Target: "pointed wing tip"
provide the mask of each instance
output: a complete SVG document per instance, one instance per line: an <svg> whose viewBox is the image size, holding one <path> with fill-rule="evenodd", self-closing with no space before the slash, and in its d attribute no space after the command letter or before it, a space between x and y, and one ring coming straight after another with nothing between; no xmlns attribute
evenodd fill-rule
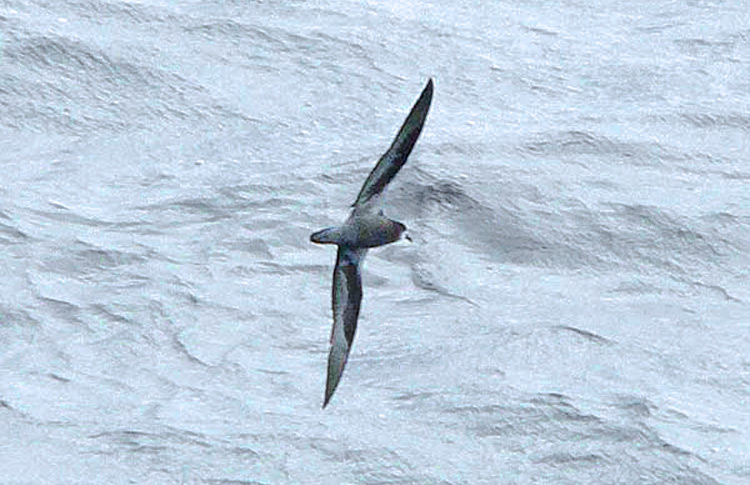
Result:
<svg viewBox="0 0 750 485"><path fill-rule="evenodd" d="M322 408L325 409L331 400L338 386L341 376L343 373L343 365L340 370L333 376L329 374L326 386L323 405L322 404Z"/></svg>
<svg viewBox="0 0 750 485"><path fill-rule="evenodd" d="M365 181L352 207L356 207L365 203L373 197L381 193L407 160L421 132L431 105L433 93L433 79L429 77L427 83L417 100L412 107L388 150L380 159Z"/></svg>
<svg viewBox="0 0 750 485"><path fill-rule="evenodd" d="M402 131L408 127L416 132L415 143L425 121L430 108L434 90L434 86L432 78L428 78L427 84L425 86L417 101L416 101L402 127Z"/></svg>
<svg viewBox="0 0 750 485"><path fill-rule="evenodd" d="M416 104L418 105L423 103L427 105L428 109L431 101L434 89L434 84L432 78L428 78L427 83L419 99Z"/></svg>
<svg viewBox="0 0 750 485"><path fill-rule="evenodd" d="M335 390L335 385L332 390L329 386L326 386L326 389L324 397L324 401L321 409L325 409L329 403L332 397Z"/></svg>

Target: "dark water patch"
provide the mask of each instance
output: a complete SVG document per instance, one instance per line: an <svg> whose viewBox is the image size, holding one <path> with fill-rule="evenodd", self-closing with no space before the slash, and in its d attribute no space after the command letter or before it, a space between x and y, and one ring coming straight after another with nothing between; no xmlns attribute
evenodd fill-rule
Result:
<svg viewBox="0 0 750 485"><path fill-rule="evenodd" d="M209 367L213 366L210 363L203 360L190 350L189 346L184 342L180 335L174 334L171 340L173 349L180 355L184 356L189 362L197 364L203 367Z"/></svg>
<svg viewBox="0 0 750 485"><path fill-rule="evenodd" d="M11 91L0 92L0 104L5 114L0 122L6 127L15 130L30 130L36 132L49 132L68 135L78 135L86 132L92 125L91 115L77 115L78 108L70 108L75 102L70 100L68 93L55 86L49 85L42 82L32 82L25 76L0 75L0 84L15 86ZM122 130L125 126L116 115L111 115L109 120L101 117L96 122L99 128L114 131ZM50 100L56 100L53 105Z"/></svg>
<svg viewBox="0 0 750 485"><path fill-rule="evenodd" d="M263 229L259 225L262 218L270 214L276 216L272 224L279 225L280 217L279 210L297 210L300 206L299 200L291 197L282 197L270 190L267 195L260 199L257 194L252 198L246 198L237 196L227 197L225 192L218 195L192 196L185 196L146 205L136 206L132 209L142 213L149 219L157 217L171 225L180 225L197 222L206 223L221 222L242 217L242 223L247 225L250 230Z"/></svg>
<svg viewBox="0 0 750 485"><path fill-rule="evenodd" d="M229 306L228 305L199 303L192 305L189 313L196 318L189 324L182 323L181 328L170 329L167 336L178 355L195 364L222 372L228 356L238 349L253 350L256 343L270 341L276 333L288 335L289 328L285 325L273 325L265 321L259 322L256 314ZM249 334L245 333L248 328L255 328L257 332L264 332L254 340ZM266 316L270 320L276 320L271 316Z"/></svg>
<svg viewBox="0 0 750 485"><path fill-rule="evenodd" d="M10 305L0 304L0 347L3 351L0 357L0 363L10 369L14 363L18 362L18 356L25 355L30 346L38 347L40 336L44 329L40 320L31 315L30 312L22 308L16 308ZM39 314L44 312L44 310L36 309L35 313Z"/></svg>
<svg viewBox="0 0 750 485"><path fill-rule="evenodd" d="M203 220L207 222L216 221L232 217L231 211L231 207L223 203L220 199L211 197L195 197L193 198L185 198L164 204L160 204L161 210L171 210L176 209L178 213L195 214L206 216Z"/></svg>
<svg viewBox="0 0 750 485"><path fill-rule="evenodd" d="M420 145L423 150L439 158L446 157L460 157L475 160L473 159L481 160L491 155L496 155L501 148L481 143L466 143L444 142L429 145L426 143ZM417 167L416 170L424 171Z"/></svg>
<svg viewBox="0 0 750 485"><path fill-rule="evenodd" d="M154 431L146 432L147 431L130 430L106 431L89 436L90 439L98 440L102 440L120 448L125 448L133 452L158 453L170 449L174 446L195 446L204 449L209 449L213 446L204 435L194 432L182 430L172 430L166 428L158 432ZM118 452L113 450L114 453Z"/></svg>
<svg viewBox="0 0 750 485"><path fill-rule="evenodd" d="M686 276L685 277L675 276L675 280L685 284L689 288L688 293L692 296L699 296L704 294L708 294L711 296L717 296L728 302L735 303L744 303L741 299L735 297L725 288L717 284L705 283Z"/></svg>
<svg viewBox="0 0 750 485"><path fill-rule="evenodd" d="M480 441L490 443L501 453L521 453L533 463L544 467L538 472L556 482L574 470L578 479L590 474L590 478L601 477L590 483L621 483L600 478L613 474L623 478L629 483L664 483L658 480L666 478L671 483L716 483L713 479L692 466L700 463L699 458L690 452L664 440L655 432L641 422L645 416L639 411L629 413L631 423L617 422L579 410L563 396L542 395L524 402L514 404L475 406L452 410L462 413L462 421Z"/></svg>
<svg viewBox="0 0 750 485"><path fill-rule="evenodd" d="M453 293L446 287L438 282L442 279L433 273L432 269L432 265L427 263L420 258L409 263L411 270L411 278L414 285L418 288L422 290L435 293L441 296L461 301L477 307L475 302L463 295ZM413 303L413 300L407 299Z"/></svg>
<svg viewBox="0 0 750 485"><path fill-rule="evenodd" d="M241 65L257 74L262 73L274 78L286 78L289 69L313 71L319 79L327 81L331 87L342 83L341 74L344 66L354 64L375 67L375 62L369 52L349 36L336 36L319 29L288 30L277 26L256 24L256 16L247 16L243 13L234 17L215 17L197 16L184 23L185 34L194 38L194 43L224 65L233 66ZM349 71L348 83L355 82L372 85L381 85L382 90L393 90L392 86L382 83L376 78L358 75L353 71ZM299 15L299 11L294 11L293 15ZM252 45L253 49L247 49L247 45ZM306 96L303 90L300 96ZM307 102L308 107L314 106Z"/></svg>
<svg viewBox="0 0 750 485"><path fill-rule="evenodd" d="M629 419L640 420L650 417L659 411L658 407L650 400L642 396L626 395L620 395L615 398L613 405L618 409Z"/></svg>
<svg viewBox="0 0 750 485"><path fill-rule="evenodd" d="M717 112L715 113L684 113L680 114L678 119L684 124L688 124L697 128L705 129L714 132L718 129L730 128L734 129L738 129L744 132L750 132L750 115L736 112L728 112L721 113Z"/></svg>
<svg viewBox="0 0 750 485"><path fill-rule="evenodd" d="M325 202L320 200L318 187L313 183L303 179L302 175L295 174L292 178L280 175L274 178L272 183L259 183L236 185L219 188L218 193L229 201L234 212L241 213L246 211L251 213L264 212L274 213L281 209L293 210L297 212L303 212L307 210L306 206L301 200L313 197L316 204Z"/></svg>
<svg viewBox="0 0 750 485"><path fill-rule="evenodd" d="M530 399L530 402L537 403L554 406L555 405L570 405L571 397L557 392L547 392L538 394Z"/></svg>
<svg viewBox="0 0 750 485"><path fill-rule="evenodd" d="M7 411L14 412L16 411L9 403L4 400L0 400L0 411Z"/></svg>
<svg viewBox="0 0 750 485"><path fill-rule="evenodd" d="M646 34L657 34L669 31L682 26L685 25L685 22L679 21L666 21L659 19L648 19L650 20L647 25L642 25L636 26L634 30Z"/></svg>
<svg viewBox="0 0 750 485"><path fill-rule="evenodd" d="M572 333L580 336L585 340L592 343L603 345L611 345L613 342L610 340L587 330L585 330L570 326L561 325L553 327L558 330Z"/></svg>
<svg viewBox="0 0 750 485"><path fill-rule="evenodd" d="M112 223L108 221L103 220L78 214L63 206L51 203L60 210L53 211L28 208L29 213L39 216L44 220L50 221L54 223L62 223L66 225L78 225L101 228L109 227Z"/></svg>
<svg viewBox="0 0 750 485"><path fill-rule="evenodd" d="M80 322L81 309L79 306L69 302L43 296L39 295L38 298L40 302L49 314L53 315L65 321L71 322Z"/></svg>
<svg viewBox="0 0 750 485"><path fill-rule="evenodd" d="M594 132L570 130L566 131L547 132L535 134L531 140L524 142L518 147L518 151L526 156L561 157L569 157L573 160L581 156L596 156L597 158L606 157L610 160L614 160L631 165L662 165L663 161L673 156L657 143L634 140L621 141ZM582 165L584 162L574 162Z"/></svg>
<svg viewBox="0 0 750 485"><path fill-rule="evenodd" d="M370 484L386 483L403 484L432 483L444 483L421 473L406 457L394 450L378 446L368 447L363 447L353 444L342 449L339 443L318 441L309 446L325 457L327 461L343 466L347 473L358 478L358 482Z"/></svg>
<svg viewBox="0 0 750 485"><path fill-rule="evenodd" d="M91 305L88 310L91 316L99 319L109 325L121 326L122 325L131 325L135 324L135 320L125 316L116 312L109 306L98 302L97 304Z"/></svg>
<svg viewBox="0 0 750 485"><path fill-rule="evenodd" d="M385 348L363 347L358 348L356 354L352 357L361 371L367 375L375 377L369 385L373 387L389 387L383 383L382 374L385 370L387 376L396 375L402 368L422 368L432 364L441 357L438 351L432 349L416 350L412 343L405 338ZM392 325L398 319L381 319L385 321L380 325ZM365 325L372 325L370 319L362 323Z"/></svg>
<svg viewBox="0 0 750 485"><path fill-rule="evenodd" d="M13 225L0 222L0 245L8 245L26 243L30 237L26 233ZM0 214L1 217L4 214Z"/></svg>
<svg viewBox="0 0 750 485"><path fill-rule="evenodd" d="M720 58L730 56L733 54L736 47L737 39L717 40L711 40L704 38L679 38L672 41L683 53L693 57L709 56L714 61Z"/></svg>
<svg viewBox="0 0 750 485"><path fill-rule="evenodd" d="M394 400L403 403L413 403L418 402L431 401L435 399L440 397L440 393L424 391L422 392L408 391L410 392L403 393L392 398Z"/></svg>
<svg viewBox="0 0 750 485"><path fill-rule="evenodd" d="M578 429L581 425L585 430L597 426L603 421L595 416L581 413L572 406L566 403L559 403L552 405L542 405L536 403L532 405L485 406L479 409L477 415L471 420L475 422L471 427L478 438L501 437L510 439L514 437L524 440L528 437L553 434L559 439L564 439L564 435L578 432L567 429L573 423L578 423L573 429ZM478 410L470 410L473 414Z"/></svg>
<svg viewBox="0 0 750 485"><path fill-rule="evenodd" d="M269 244L265 240L257 238L250 239L247 239L230 242L225 244L225 248L232 250L250 254L262 259L271 259L273 255L272 255Z"/></svg>
<svg viewBox="0 0 750 485"><path fill-rule="evenodd" d="M610 460L603 455L589 452L576 453L566 452L554 452L532 460L534 463L575 468L579 466L590 467L595 467L604 462L608 462Z"/></svg>
<svg viewBox="0 0 750 485"><path fill-rule="evenodd" d="M325 45L328 51L342 54L351 59L358 59L361 61L374 66L375 62L371 57L370 53L366 46L351 37L345 36L335 36L328 33L323 30L318 30L309 34L309 36L318 41L320 44ZM379 82L377 85L388 91L396 92L395 85ZM309 45L311 40L304 37L295 40L304 41Z"/></svg>
<svg viewBox="0 0 750 485"><path fill-rule="evenodd" d="M152 76L130 64L113 61L108 55L80 41L48 35L20 39L6 48L6 56L12 69L9 80L15 95L26 101L21 104L14 100L4 100L11 109L11 117L5 119L21 128L25 127L58 131L62 133L80 133L95 122L100 129L120 130L126 126L124 119L125 113L117 103L115 94L136 86L145 87L154 81ZM92 109L91 105L96 105L98 109Z"/></svg>
<svg viewBox="0 0 750 485"><path fill-rule="evenodd" d="M587 221L584 234L588 233L585 238L586 243L595 243L591 250L606 254L614 264L635 263L642 267L655 267L672 274L683 275L697 267L724 266L727 257L733 253L732 248L697 225L695 220L670 213L667 209L654 206L608 203L601 212L581 214L582 219Z"/></svg>
<svg viewBox="0 0 750 485"><path fill-rule="evenodd" d="M52 379L58 382L64 383L68 383L71 382L71 379L59 375L57 374L51 373L47 375Z"/></svg>
<svg viewBox="0 0 750 485"><path fill-rule="evenodd" d="M605 205L612 210L611 214L618 219L617 227L629 226L643 233L645 240L657 242L657 246L674 248L681 253L692 252L700 254L718 256L719 252L712 244L712 239L703 234L693 227L687 218L670 214L668 210L654 206L619 204L610 203Z"/></svg>
<svg viewBox="0 0 750 485"><path fill-rule="evenodd" d="M272 261L262 261L251 267L237 274L252 275L258 272L265 274L280 275L303 274L312 274L327 273L332 271L332 266L309 264L286 264L276 263Z"/></svg>
<svg viewBox="0 0 750 485"><path fill-rule="evenodd" d="M521 265L557 266L573 268L597 262L596 254L583 251L577 243L577 238L561 232L553 232L554 222L549 220L544 226L539 224L540 215L531 213L529 208L521 209L521 203L531 207L539 207L534 190L530 200L513 199L507 194L500 194L501 201L495 200L491 205L481 202L472 196L457 182L437 180L406 186L402 196L409 197L406 202L408 212L413 211L419 225L434 228L441 231L440 237L450 238L477 251L494 260ZM548 212L540 217L557 217Z"/></svg>
<svg viewBox="0 0 750 485"><path fill-rule="evenodd" d="M270 485L271 482L260 481L250 480L226 479L216 478L212 478L208 479L202 479L201 483L212 485Z"/></svg>
<svg viewBox="0 0 750 485"><path fill-rule="evenodd" d="M450 414L467 415L480 415L505 414L506 411L510 412L512 408L510 405L490 404L484 405L449 405L442 411Z"/></svg>
<svg viewBox="0 0 750 485"><path fill-rule="evenodd" d="M747 181L746 180L750 181L750 172L730 171L732 172L721 172L722 177L727 179L732 180Z"/></svg>
<svg viewBox="0 0 750 485"><path fill-rule="evenodd" d="M151 220L151 225L155 227L172 227L200 223L221 222L233 218L233 205L225 203L221 198L213 196L187 196L166 200L151 204L135 206L131 209L142 213L146 219Z"/></svg>
<svg viewBox="0 0 750 485"><path fill-rule="evenodd" d="M265 26L252 25L232 19L226 18L221 19L217 19L207 22L195 22L189 25L186 25L182 28L189 34L199 34L206 37L214 42L219 41L225 41L237 45L245 45L249 43L258 48L280 49L284 50L288 47L282 39L284 33L276 29Z"/></svg>
<svg viewBox="0 0 750 485"><path fill-rule="evenodd" d="M134 221L132 222L119 222L110 224L105 230L122 234L148 236L162 236L166 234L165 229L149 221ZM150 260L153 259L173 263L176 261L158 253L153 249L139 244L143 249L145 257Z"/></svg>
<svg viewBox="0 0 750 485"><path fill-rule="evenodd" d="M625 103L647 105L651 103L663 103L667 94L673 89L671 80L675 74L673 67L663 63L615 62L595 70L585 69L582 85L586 87L584 92L590 95L595 93L601 96L611 99L613 103Z"/></svg>
<svg viewBox="0 0 750 485"><path fill-rule="evenodd" d="M254 368L253 370L260 373L275 376L288 376L292 374L291 372L282 370L278 370L262 368ZM295 348L298 350L302 350L302 347L289 346L290 350Z"/></svg>
<svg viewBox="0 0 750 485"><path fill-rule="evenodd" d="M33 420L33 417L26 413L21 410L18 406L14 406L9 400L0 399L0 419L21 419L27 421ZM6 436L6 442L8 439L6 434Z"/></svg>
<svg viewBox="0 0 750 485"><path fill-rule="evenodd" d="M623 281L615 288L609 291L610 293L628 295L643 295L652 294L657 295L663 293L663 289L653 284L637 279L630 281Z"/></svg>
<svg viewBox="0 0 750 485"><path fill-rule="evenodd" d="M113 2L105 0L70 0L65 3L64 10L60 8L60 13L72 14L79 18L84 19L95 24L107 24L130 25L131 27L146 28L154 31L167 29L171 26L183 22L184 18L157 6L138 3L122 2ZM48 2L45 6L61 8L61 4L54 2Z"/></svg>
<svg viewBox="0 0 750 485"><path fill-rule="evenodd" d="M159 78L150 68L136 66L129 62L118 59L112 55L80 40L50 34L44 36L32 35L26 37L19 36L13 44L5 49L5 54L11 64L19 68L30 69L34 72L47 75L56 74L67 80L76 80L82 85L95 89L94 93L110 94L105 88L133 86L148 87L158 82ZM57 94L69 92L60 88L55 88ZM66 86L68 90L76 87Z"/></svg>
<svg viewBox="0 0 750 485"><path fill-rule="evenodd" d="M420 296L408 295L410 296L405 296L399 299L394 300L395 304L401 305L405 307L410 307L414 309L418 309L423 308L438 300L437 295ZM446 295L449 297L456 297L456 295ZM462 298L459 295L458 298Z"/></svg>
<svg viewBox="0 0 750 485"><path fill-rule="evenodd" d="M67 276L88 276L103 272L109 272L124 266L146 263L146 259L140 255L112 249L105 250L81 241L76 241L67 247L63 255L50 256L41 261L39 268L43 270Z"/></svg>
<svg viewBox="0 0 750 485"><path fill-rule="evenodd" d="M7 305L0 304L0 328L8 328L12 326L27 327L34 327L38 326L40 322L35 318L25 309Z"/></svg>
<svg viewBox="0 0 750 485"><path fill-rule="evenodd" d="M724 213L712 219L700 214L694 217L680 215L667 208L652 205L605 202L598 205L587 204L573 197L562 198L554 193L549 195L534 189L526 190L516 179L519 174L506 174L507 181L499 177L496 184L503 188L495 192L480 193L481 186L437 177L420 170L412 170L410 179L389 194L390 200L415 233L425 238L421 245L426 246L431 239L447 239L498 262L525 265L574 269L586 267L596 270L609 270L626 267L648 272L657 269L673 275L685 275L696 270L707 271L714 266L736 273L736 261L747 249L741 247L746 226L743 218ZM594 142L586 138L585 146ZM493 196L491 201L482 199Z"/></svg>
<svg viewBox="0 0 750 485"><path fill-rule="evenodd" d="M13 128L51 131L64 134L88 135L105 131L119 132L134 128L149 130L168 119L193 121L219 118L228 121L253 122L251 118L214 100L200 87L175 73L132 60L127 50L120 54L74 38L64 37L49 33L43 36L21 32L5 48L6 68L5 93L0 92L0 102L6 106L9 115L3 117L4 122Z"/></svg>
<svg viewBox="0 0 750 485"><path fill-rule="evenodd" d="M541 27L537 25L521 25L521 28L527 32L548 36L555 37L559 36L559 32L551 28L547 28Z"/></svg>

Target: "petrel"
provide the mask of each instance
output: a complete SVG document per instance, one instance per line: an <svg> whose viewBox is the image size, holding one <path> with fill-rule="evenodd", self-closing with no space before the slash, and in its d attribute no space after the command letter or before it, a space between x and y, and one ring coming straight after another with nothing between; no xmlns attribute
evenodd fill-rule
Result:
<svg viewBox="0 0 750 485"><path fill-rule="evenodd" d="M329 228L313 233L310 238L312 242L322 244L336 244L338 248L336 263L333 273L332 295L333 325L330 340L326 385L323 408L328 404L341 378L354 338L362 297L361 266L368 249L392 243L400 239L406 229L404 224L387 218L378 207L381 196L387 186L406 162L422 130L431 102L433 91L433 81L429 79L423 91L411 110L390 147L380 159L364 183L353 205L348 219L340 226Z"/></svg>

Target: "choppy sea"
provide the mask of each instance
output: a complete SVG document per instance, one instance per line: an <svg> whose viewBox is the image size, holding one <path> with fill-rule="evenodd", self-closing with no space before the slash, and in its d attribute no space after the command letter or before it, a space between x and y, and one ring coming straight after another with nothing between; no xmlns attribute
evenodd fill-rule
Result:
<svg viewBox="0 0 750 485"><path fill-rule="evenodd" d="M0 0L0 484L749 484L750 478L750 25L744 1L382 1ZM407 225L413 239L371 251L365 264L362 315L348 368L329 408L321 410L331 318L330 287L335 251L309 243L309 233L342 220L361 185L430 76L436 82L433 103L421 140L388 194L386 213Z"/></svg>

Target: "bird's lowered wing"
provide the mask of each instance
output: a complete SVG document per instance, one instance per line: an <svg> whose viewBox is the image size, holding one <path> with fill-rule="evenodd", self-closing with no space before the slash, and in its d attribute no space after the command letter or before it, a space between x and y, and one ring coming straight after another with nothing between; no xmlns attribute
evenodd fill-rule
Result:
<svg viewBox="0 0 750 485"><path fill-rule="evenodd" d="M337 255L337 259L333 275L332 297L333 317L333 325L330 342L326 387L323 408L328 404L341 378L352 344L357 324L362 296L362 289L360 267L367 250L363 248L352 248L345 246L339 246Z"/></svg>
<svg viewBox="0 0 750 485"><path fill-rule="evenodd" d="M433 81L429 79L423 91L413 107L399 131L391 146L381 158L364 183L354 204L355 208L362 206L381 193L405 163L421 132L430 106L433 92Z"/></svg>

